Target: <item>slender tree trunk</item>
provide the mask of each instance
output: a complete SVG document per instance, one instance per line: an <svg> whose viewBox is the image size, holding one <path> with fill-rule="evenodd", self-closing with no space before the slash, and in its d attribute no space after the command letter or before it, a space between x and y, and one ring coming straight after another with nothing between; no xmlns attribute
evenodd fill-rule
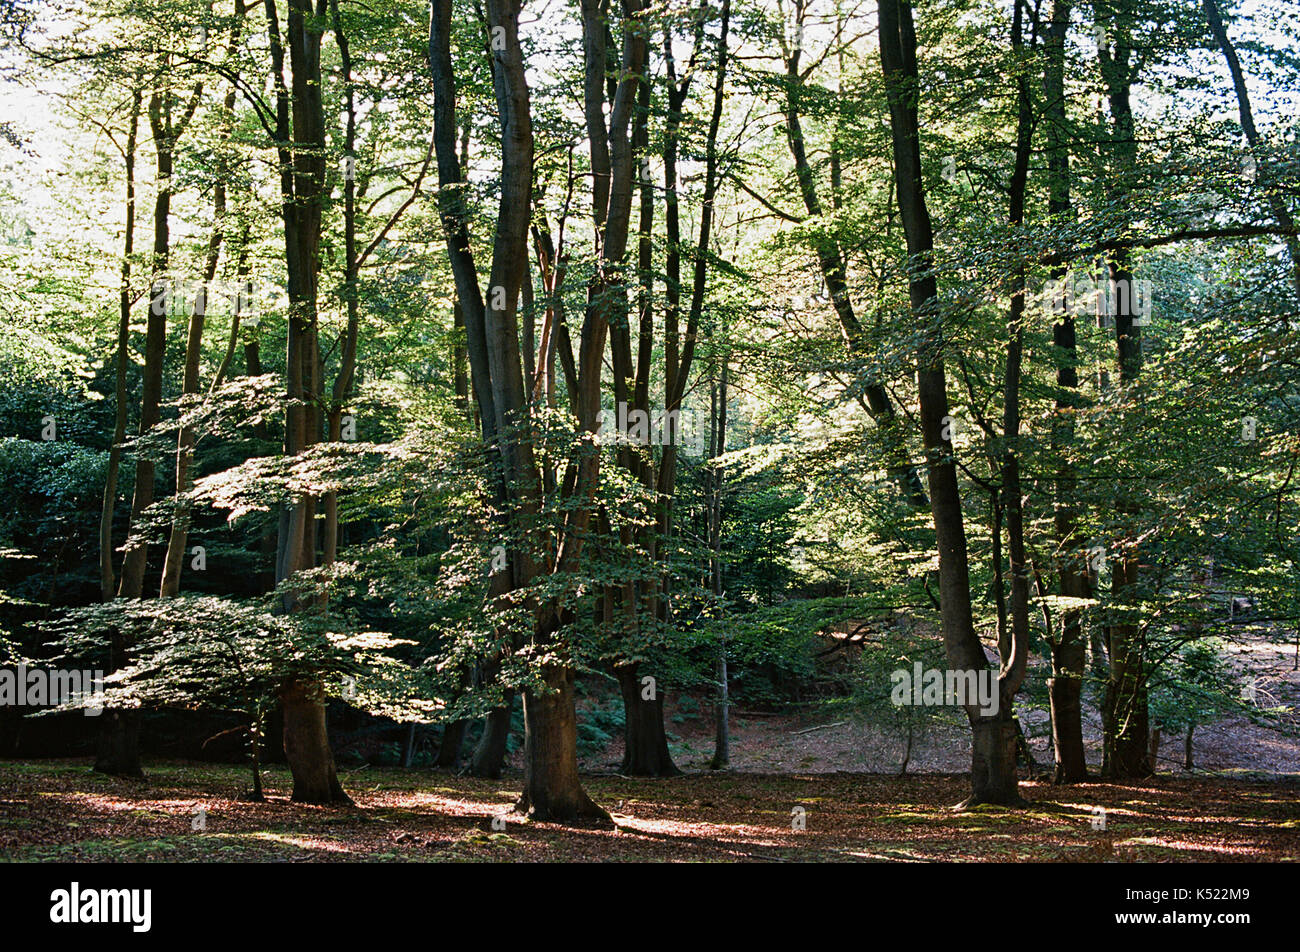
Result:
<svg viewBox="0 0 1300 952"><path fill-rule="evenodd" d="M191 516L189 504L181 498L190 487L195 435L192 427L182 426L179 434L176 458L176 501L160 586L160 597L174 597L179 591L183 562L186 552ZM188 329L183 378L183 395L194 396L199 392L200 361L207 304L207 288L214 278L219 257L222 234L222 219L225 214L225 184L217 183L215 187L214 212L215 223L209 245L202 283L192 307Z"/></svg>
<svg viewBox="0 0 1300 952"><path fill-rule="evenodd" d="M725 640L720 642L715 660L715 679L718 684L715 708L715 750L710 765L711 769L727 769L730 765L729 696L729 685L728 662L726 644Z"/></svg>
<svg viewBox="0 0 1300 952"><path fill-rule="evenodd" d="M125 166L125 228L120 278L115 387L115 425L113 442L110 450L100 522L99 552L102 601L108 602L114 598L115 573L113 566L112 528L117 498L117 488L128 417L127 366L129 355L130 318L132 298L130 287L135 226L135 165L138 129L143 97L142 89L138 86L133 90L130 122L123 155Z"/></svg>
<svg viewBox="0 0 1300 952"><path fill-rule="evenodd" d="M199 86L180 118L173 116L174 98L170 92L156 91L151 95L148 112L156 156L156 174L158 185L154 211L154 238L151 268L152 291L146 329L146 344L139 434L144 437L160 422L167 323L170 238L169 218L173 191L174 151L181 134L192 117L201 93ZM147 540L142 538L127 543L118 595L127 598L141 598L147 566ZM154 502L155 462L146 451L137 461L132 507L132 526L136 527L144 512Z"/></svg>
<svg viewBox="0 0 1300 952"><path fill-rule="evenodd" d="M907 239L910 302L919 337L918 393L923 440L928 466L929 495L939 558L940 606L944 641L950 669L980 673L988 667L972 622L968 553L960 494L948 425L950 421L942 339L939 324L937 283L932 272L933 231L925 200L919 148L917 45L910 4L901 0L878 0L881 58L889 104L899 207ZM970 704L967 709L972 731L972 793L965 806L987 803L1015 806L1024 804L1018 790L1015 725L1010 716L1010 702L1024 673L1008 664L1009 677L1000 678L998 711L991 715Z"/></svg>
<svg viewBox="0 0 1300 952"><path fill-rule="evenodd" d="M1027 667L1029 640L1029 567L1024 538L1023 492L1020 476L1020 440L1021 420L1020 393L1023 357L1023 327L1026 299L1026 272L1022 263L1013 272L1009 310L1004 381L1004 409L1003 432L1006 445L1002 461L1002 494L1006 521L1010 575L1010 640L998 645L1004 668L999 678L999 718L1012 721L1013 752L1023 739L1014 711L1014 699ZM1017 70L1017 140L1013 173L1010 185L1009 223L1014 229L1023 226L1027 183L1032 144L1033 115L1027 74ZM1017 3L1014 8L1012 30L1012 55L1018 61L1023 55L1023 4ZM1012 781L1012 800L1019 800Z"/></svg>
<svg viewBox="0 0 1300 952"><path fill-rule="evenodd" d="M453 323L454 341L452 347L453 380L456 403L464 412L469 413L469 382L466 351L464 342L465 324L463 310L458 299L453 306Z"/></svg>
<svg viewBox="0 0 1300 952"><path fill-rule="evenodd" d="M640 276L640 312L638 348L634 358L630 320L610 323L610 341L616 406L653 418L649 391L653 326L651 234L655 208L648 175L642 158L648 154L648 125L650 109L650 83L639 83L636 114L633 124L632 145L639 169L640 218L638 228L638 272ZM643 689L638 676L642 667L635 663L614 667L625 708L623 774L639 776L671 776L681 774L671 759L664 723L665 696L657 679L652 693ZM653 585L629 581L616 590L627 639L637 639L643 624L657 622L656 592ZM633 446L620 447L616 457L620 466L650 492L656 484L655 465ZM638 549L652 562L657 550L653 532L629 527L620 530L620 546ZM615 598L612 588L606 598Z"/></svg>
<svg viewBox="0 0 1300 952"><path fill-rule="evenodd" d="M344 178L344 275L347 321L342 340L340 367L336 377L328 410L326 440L338 443L342 438L342 424L343 410L352 393L355 379L360 320L359 315L359 262L356 231L356 177L354 168ZM340 56L344 88L346 124L344 150L349 159L355 160L356 119L350 47L336 0L330 0L331 19ZM323 498L324 515L322 564L328 566L336 562L339 542L338 496L336 492L330 490Z"/></svg>
<svg viewBox="0 0 1300 952"><path fill-rule="evenodd" d="M1052 674L1048 684L1055 766L1053 780L1056 784L1084 782L1088 777L1082 730L1082 691L1086 653L1081 610L1065 608L1055 638L1050 640ZM1065 50L1071 15L1071 0L1055 0L1046 39L1046 64L1044 82L1048 175L1048 211L1053 223L1063 227L1074 222L1069 161L1070 142L1065 89ZM1053 344L1056 350L1057 416L1051 434L1052 449L1067 453L1074 440L1073 413L1078 404L1077 335L1071 298L1063 284L1069 273L1067 265L1054 267L1050 277L1060 285L1060 295L1053 308L1059 316L1053 327ZM1061 476L1055 487L1054 521L1058 551L1058 574L1062 596L1082 599L1090 593L1083 545L1077 537L1074 499L1078 488L1067 463L1060 462Z"/></svg>
<svg viewBox="0 0 1300 952"><path fill-rule="evenodd" d="M402 765L403 769L408 769L412 767L413 763L415 747L417 726L414 722L408 724L407 731L403 746Z"/></svg>
<svg viewBox="0 0 1300 952"><path fill-rule="evenodd" d="M681 337L680 223L677 196L677 151L683 109L691 81L689 74L679 82L673 57L671 30L664 33L664 52L669 81L669 113L663 148L665 165L667 246L665 328L665 419L674 420L680 411L693 361L699 324L703 314L707 280L708 248L713 225L715 198L719 179L717 141L725 95L729 55L730 0L724 0L720 8L712 107L706 136L704 188L685 339ZM641 176L642 215L639 266L644 284L638 361L633 371L630 338L621 327L610 329L615 373L616 400L621 399L620 379L634 380L630 395L636 407L648 412L652 351L649 338L653 331L650 229L654 214L647 174ZM664 776L680 774L669 753L663 720L665 699L659 690L652 701L625 686L622 696L634 707L627 711L625 770ZM672 531L672 499L675 492L680 431L669 431L658 471L641 464L636 454L628 453L623 461L648 489L656 489L660 501L657 516L657 534L646 532L638 541L654 561ZM661 624L669 621L666 574L644 598L634 588L628 601ZM633 142L637 155L648 155L649 86L643 82L638 91L639 107ZM592 109L598 93L593 69L588 78L589 130L603 129L603 119ZM692 63L704 38L704 18L696 21ZM620 682L636 681L634 672L619 672ZM592 40L589 64L597 54L594 30L589 30ZM605 247L606 260L612 261L609 247Z"/></svg>
<svg viewBox="0 0 1300 952"><path fill-rule="evenodd" d="M252 785L248 800L252 802L265 802L263 784L260 769L261 765L260 756L263 740L262 732L259 727L254 730L250 746L250 751L252 778Z"/></svg>
<svg viewBox="0 0 1300 952"><path fill-rule="evenodd" d="M159 185L155 203L155 234L152 263L153 290L147 320L139 435L146 436L161 419L161 399L168 302L166 276L169 248L169 222L173 144L163 123L161 97L156 92L150 102L150 114L157 154L156 166ZM118 597L138 598L142 595L147 555L147 541L137 540L126 545ZM154 495L155 463L148 454L141 452L137 461L130 525L136 529L145 509L152 504Z"/></svg>
<svg viewBox="0 0 1300 952"><path fill-rule="evenodd" d="M126 175L125 232L121 268L115 397L115 425L113 443L110 450L101 512L99 550L102 601L108 602L114 598L113 540L113 522L117 498L117 488L128 417L127 366L128 361L131 302L130 284L135 225L135 162L139 120L143 97L142 89L137 86L133 91L131 116L124 156ZM137 715L132 711L109 709L100 728L95 769L107 773L140 776ZM124 634L114 631L110 636L110 672L125 666L127 642Z"/></svg>
<svg viewBox="0 0 1300 952"><path fill-rule="evenodd" d="M709 530L711 587L720 620L725 619L723 566L721 557L722 537L722 493L723 471L713 460L726 452L728 361L724 355L719 370L716 397L715 424L711 434L709 482ZM715 706L715 750L710 769L722 769L729 766L729 695L726 633L720 636L715 661L715 679L717 683L717 696Z"/></svg>
<svg viewBox="0 0 1300 952"><path fill-rule="evenodd" d="M1109 625L1107 651L1110 661L1110 674L1103 706L1104 745L1103 774L1109 779L1140 779L1150 774L1148 717L1142 627L1131 621ZM1129 180L1136 174L1137 156L1136 128L1130 98L1135 71L1130 62L1132 55L1132 18L1125 0L1112 27L1113 45L1102 44L1099 51L1102 77L1106 86L1113 126L1114 181L1111 192L1119 203L1126 201ZM1142 364L1140 328L1136 320L1134 284L1129 247L1117 247L1107 265L1112 302L1120 386L1131 389L1137 386ZM1112 570L1114 602L1135 612L1139 579L1139 555L1135 544L1127 543L1118 552ZM1116 512L1135 521L1139 510L1133 491L1124 491L1115 504Z"/></svg>
<svg viewBox="0 0 1300 952"><path fill-rule="evenodd" d="M215 276L223 239L226 210L226 185L222 179L214 183L213 224L200 285L191 306L183 375L183 396L195 396L198 392L203 333L206 317L208 288ZM195 434L191 427L183 426L179 432L176 459L175 505L160 587L160 598L178 595L191 518L190 505L182 498L189 489ZM229 139L237 93L233 82L224 99L222 141ZM236 5L236 15L227 49L227 59L233 60L237 52L244 9L241 0ZM215 387L229 362L230 353L228 348L226 360L218 372ZM239 320L237 303L233 319L236 329ZM236 331L232 329L230 340L233 349Z"/></svg>

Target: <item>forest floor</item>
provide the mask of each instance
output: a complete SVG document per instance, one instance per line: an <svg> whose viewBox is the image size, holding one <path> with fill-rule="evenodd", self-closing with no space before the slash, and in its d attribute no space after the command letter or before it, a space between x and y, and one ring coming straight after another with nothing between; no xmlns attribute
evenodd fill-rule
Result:
<svg viewBox="0 0 1300 952"><path fill-rule="evenodd" d="M1021 788L1032 804L1025 810L953 810L969 788L965 777L947 774L897 776L857 773L692 773L673 779L632 779L610 774L585 777L588 790L615 817L616 830L573 829L528 821L509 812L521 786L514 771L500 781L476 780L432 769L360 768L341 775L357 806L331 809L292 804L287 770L275 765L265 770L268 802L251 804L238 798L250 786L247 768L171 761L147 764L145 781L127 781L93 774L86 759L0 764L0 861L459 861L981 861L1294 861L1300 858L1300 784L1293 777L1266 781L1222 776L1161 776L1136 785L1086 784L1067 788L1026 781ZM805 829L795 829L801 810Z"/></svg>
<svg viewBox="0 0 1300 952"><path fill-rule="evenodd" d="M874 724L810 703L802 715L735 709L731 718L731 771L708 771L714 738L710 700L705 694L669 695L666 716L672 754L686 775L669 779L632 779L616 773L622 756L621 731L607 720L619 699L592 694L583 700L584 724L605 725L586 745L582 763L587 790L614 816L616 830L574 829L528 821L510 812L522 785L520 750L514 750L502 781L478 780L427 767L341 766L340 777L357 806L338 810L292 804L288 769L276 763L264 767L267 803L241 800L251 780L248 767L177 760L149 761L144 782L110 778L91 772L89 758L0 762L0 861L568 861L601 860L656 861L1300 861L1300 740L1240 716L1221 718L1195 731L1195 770L1184 770L1182 736L1164 738L1156 778L1134 784L1049 785L1041 768L1021 783L1030 807L1019 811L985 808L961 813L952 807L969 793L969 729L941 724L912 746L907 775L897 776L905 746L896 735ZM1286 645L1245 643L1268 705L1300 706L1300 674ZM1051 767L1050 728L1043 706L1021 706L1022 721L1039 768ZM1100 763L1100 724L1094 704L1086 703L1084 734L1091 769ZM359 763L384 752L377 747L350 753ZM419 750L426 763L434 747L428 735Z"/></svg>

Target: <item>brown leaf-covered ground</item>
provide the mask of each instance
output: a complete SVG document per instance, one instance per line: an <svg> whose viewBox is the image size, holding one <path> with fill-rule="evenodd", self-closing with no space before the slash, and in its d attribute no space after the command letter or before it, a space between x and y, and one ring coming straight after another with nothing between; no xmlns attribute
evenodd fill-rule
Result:
<svg viewBox="0 0 1300 952"><path fill-rule="evenodd" d="M1058 861L1284 861L1300 859L1300 783L1213 777L1161 777L1138 785L1090 784L1065 789L1026 781L1029 809L954 811L969 782L959 775L697 773L663 781L589 775L586 786L616 819L617 830L572 829L527 821L508 812L519 790L519 776L488 782L437 771L365 768L343 774L344 783L356 801L356 808L330 809L291 804L285 769L267 769L268 803L240 801L249 780L246 768L172 762L147 765L147 781L126 781L95 775L85 761L62 760L31 763L0 762L0 858L13 861L579 861L592 860L671 861L1039 860ZM199 807L205 808L205 829L193 830ZM794 829L796 808L802 808L805 830ZM493 829L492 817L505 815L504 829Z"/></svg>

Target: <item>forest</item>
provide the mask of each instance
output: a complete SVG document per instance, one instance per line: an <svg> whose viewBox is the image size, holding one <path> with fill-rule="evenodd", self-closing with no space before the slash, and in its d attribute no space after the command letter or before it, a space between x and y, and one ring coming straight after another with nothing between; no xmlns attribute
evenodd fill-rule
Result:
<svg viewBox="0 0 1300 952"><path fill-rule="evenodd" d="M0 861L1284 861L1300 857L1300 10L1292 0L120 0L0 0Z"/></svg>

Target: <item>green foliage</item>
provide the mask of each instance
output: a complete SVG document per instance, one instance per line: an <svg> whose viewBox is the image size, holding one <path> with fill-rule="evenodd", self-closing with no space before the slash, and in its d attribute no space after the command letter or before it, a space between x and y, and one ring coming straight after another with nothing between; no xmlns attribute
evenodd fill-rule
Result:
<svg viewBox="0 0 1300 952"><path fill-rule="evenodd" d="M274 612L249 601L207 596L181 596L171 599L137 600L121 599L68 612L46 625L69 662L95 659L110 634L121 633L133 644L133 662L106 677L103 696L93 701L110 707L171 706L247 711L268 709L284 685L295 682L322 682L330 694L364 710L401 720L431 716L439 706L409 666L393 658L392 651L409 643L382 632L354 628L343 617L324 611Z"/></svg>

